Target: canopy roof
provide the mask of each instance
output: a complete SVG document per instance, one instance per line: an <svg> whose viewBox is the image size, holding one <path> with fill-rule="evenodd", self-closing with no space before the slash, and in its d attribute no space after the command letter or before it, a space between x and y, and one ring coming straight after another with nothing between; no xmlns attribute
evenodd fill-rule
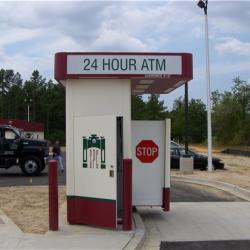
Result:
<svg viewBox="0 0 250 250"><path fill-rule="evenodd" d="M101 79L131 79L131 90L133 94L161 94L168 93L185 83L193 79L192 54L188 53L142 53L136 52L132 53L120 52L60 52L55 55L55 79L64 84L67 79Z"/></svg>
<svg viewBox="0 0 250 250"><path fill-rule="evenodd" d="M44 127L43 123L31 122L29 122L25 120L7 119L0 118L0 125L10 125L15 127L18 128L22 129L27 132L42 132L44 131Z"/></svg>

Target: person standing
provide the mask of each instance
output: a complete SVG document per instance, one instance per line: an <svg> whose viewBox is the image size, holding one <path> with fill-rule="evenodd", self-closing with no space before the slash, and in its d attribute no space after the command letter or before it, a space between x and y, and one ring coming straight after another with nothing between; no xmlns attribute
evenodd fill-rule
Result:
<svg viewBox="0 0 250 250"><path fill-rule="evenodd" d="M53 156L54 158L58 163L61 173L65 172L64 171L64 168L61 155L61 150L59 141L56 141L54 145L52 150L53 152Z"/></svg>

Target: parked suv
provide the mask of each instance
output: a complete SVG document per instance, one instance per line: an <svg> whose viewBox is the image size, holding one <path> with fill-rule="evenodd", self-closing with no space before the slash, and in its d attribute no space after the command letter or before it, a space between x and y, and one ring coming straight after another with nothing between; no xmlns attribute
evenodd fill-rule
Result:
<svg viewBox="0 0 250 250"><path fill-rule="evenodd" d="M0 168L4 168L7 169L18 164L24 174L31 176L38 175L42 171L43 171L46 165L46 160L49 154L49 146L47 141L43 140L28 139L24 137L21 131L17 128L11 126L5 125L0 125Z"/></svg>

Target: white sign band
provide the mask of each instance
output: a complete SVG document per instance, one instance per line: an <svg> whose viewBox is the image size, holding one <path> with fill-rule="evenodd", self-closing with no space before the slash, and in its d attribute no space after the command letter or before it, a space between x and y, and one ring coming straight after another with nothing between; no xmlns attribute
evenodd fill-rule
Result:
<svg viewBox="0 0 250 250"><path fill-rule="evenodd" d="M181 56L172 55L67 55L67 74L99 75L104 75L109 74L116 75L145 75L149 74L160 75L182 75L182 60Z"/></svg>

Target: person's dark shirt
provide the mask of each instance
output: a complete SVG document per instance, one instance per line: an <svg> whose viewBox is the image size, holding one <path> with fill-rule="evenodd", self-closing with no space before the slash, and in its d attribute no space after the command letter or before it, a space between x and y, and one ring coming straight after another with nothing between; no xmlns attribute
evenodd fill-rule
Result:
<svg viewBox="0 0 250 250"><path fill-rule="evenodd" d="M53 154L57 155L61 155L61 150L59 145L54 145L53 150Z"/></svg>

